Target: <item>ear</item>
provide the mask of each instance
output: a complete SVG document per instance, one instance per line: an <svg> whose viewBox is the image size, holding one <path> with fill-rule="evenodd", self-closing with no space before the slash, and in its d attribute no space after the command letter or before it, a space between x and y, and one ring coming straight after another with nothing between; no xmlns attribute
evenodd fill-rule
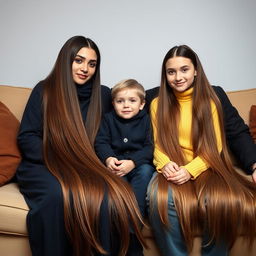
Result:
<svg viewBox="0 0 256 256"><path fill-rule="evenodd" d="M139 109L142 110L143 109L145 105L145 101L143 102L142 102Z"/></svg>
<svg viewBox="0 0 256 256"><path fill-rule="evenodd" d="M195 70L194 76L197 76L197 70Z"/></svg>

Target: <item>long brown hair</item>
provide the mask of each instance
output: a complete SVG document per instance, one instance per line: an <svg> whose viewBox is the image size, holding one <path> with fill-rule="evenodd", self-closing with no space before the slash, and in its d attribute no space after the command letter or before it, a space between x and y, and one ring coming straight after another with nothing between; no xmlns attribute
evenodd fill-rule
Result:
<svg viewBox="0 0 256 256"><path fill-rule="evenodd" d="M136 204L136 200L129 186L119 178L109 172L106 168L98 159L94 151L92 144L97 131L100 118L101 109L100 102L100 55L96 44L91 40L78 35L68 40L61 49L52 72L44 81L43 105L44 109L44 122L43 139L44 157L46 165L53 174L59 181L62 188L64 200L64 216L66 228L73 245L74 251L74 255L93 255L94 250L102 253L106 253L102 247L99 240L99 214L101 205L106 194L107 196L109 216L114 231L121 236L120 255L124 255L128 248L129 240L130 224L140 240L144 244L140 231L140 226L141 218ZM74 59L77 53L83 47L93 48L97 55L97 66L96 71L93 77L93 87L90 105L85 127L84 125L81 113L76 89L72 76L71 67ZM95 118L92 114L92 107L94 111Z"/></svg>
<svg viewBox="0 0 256 256"><path fill-rule="evenodd" d="M197 71L197 75L193 83L192 110L192 142L194 157L199 156L211 167L194 180L179 186L169 182L160 173L155 181L153 188L154 192L157 187L157 198L159 215L164 225L169 226L167 212L168 188L171 186L176 209L179 217L185 240L189 250L191 250L195 234L206 232L210 233L210 241L224 239L230 247L241 232L249 238L251 243L254 239L256 227L256 220L255 185L236 173L233 168L228 152L224 130L222 107L218 98L209 83L199 59L195 52L185 44L180 46L176 46L169 50L164 59L162 65L161 82L156 113L156 126L157 128L155 141L166 155L180 166L185 165L186 161L185 157L179 144L178 128L180 113L180 106L171 87L168 85L166 75L166 62L173 57L178 56L189 58ZM211 101L216 107L220 124L222 147L222 153L218 152L217 142L212 118Z"/></svg>

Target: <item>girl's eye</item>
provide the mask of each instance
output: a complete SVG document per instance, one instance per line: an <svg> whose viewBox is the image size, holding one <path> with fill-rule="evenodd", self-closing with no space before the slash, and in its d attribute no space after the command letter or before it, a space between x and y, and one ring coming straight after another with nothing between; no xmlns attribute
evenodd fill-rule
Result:
<svg viewBox="0 0 256 256"><path fill-rule="evenodd" d="M168 75L173 75L175 72L171 70L170 70L168 71L167 72Z"/></svg>
<svg viewBox="0 0 256 256"><path fill-rule="evenodd" d="M91 63L89 64L91 68L92 68L96 67L96 63Z"/></svg>

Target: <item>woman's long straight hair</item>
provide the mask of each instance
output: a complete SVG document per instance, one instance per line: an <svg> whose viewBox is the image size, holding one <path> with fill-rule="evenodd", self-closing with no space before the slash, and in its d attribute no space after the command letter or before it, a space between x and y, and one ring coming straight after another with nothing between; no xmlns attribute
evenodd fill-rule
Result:
<svg viewBox="0 0 256 256"><path fill-rule="evenodd" d="M189 58L198 72L193 84L192 109L192 132L191 132L194 157L199 156L211 167L194 180L181 185L176 185L166 180L160 173L154 183L153 190L157 190L157 200L160 217L164 225L169 226L167 212L168 188L171 187L176 208L179 218L188 250L192 250L193 240L194 236L206 232L210 234L210 241L226 241L227 245L232 246L236 238L239 234L243 234L252 243L256 233L256 189L254 184L238 174L233 167L228 152L224 130L222 107L220 102L214 91L208 81L198 57L194 51L185 45L175 47L168 51L163 61L161 77L161 83L156 114L156 126L157 128L155 141L160 146L161 150L180 166L187 164L184 154L179 144L179 135L178 128L180 113L180 106L171 87L168 85L166 75L166 62L173 57L178 56ZM221 132L222 152L218 152L217 142L212 117L211 103L214 103L217 109Z"/></svg>
<svg viewBox="0 0 256 256"><path fill-rule="evenodd" d="M107 209L101 209L106 211L106 218L109 218L113 232L120 236L120 250L119 255L125 255L128 248L130 231L131 227L137 235L139 240L145 245L140 232L140 224L142 220L136 204L136 200L129 186L119 178L109 172L106 168L98 159L94 152L93 143L98 128L101 115L100 82L100 54L96 44L91 40L78 35L68 40L61 49L52 72L44 81L43 105L44 111L44 122L43 139L44 157L47 167L59 181L62 187L64 202L64 216L67 233L69 234L74 250L74 255L92 255L96 251L103 254L106 253L99 240L99 215L103 200L107 200ZM95 73L93 77L93 88L85 127L84 125L81 113L76 89L71 70L72 64L77 53L82 47L87 47L93 49L97 55L97 65ZM106 234L106 236L111 236L111 234Z"/></svg>

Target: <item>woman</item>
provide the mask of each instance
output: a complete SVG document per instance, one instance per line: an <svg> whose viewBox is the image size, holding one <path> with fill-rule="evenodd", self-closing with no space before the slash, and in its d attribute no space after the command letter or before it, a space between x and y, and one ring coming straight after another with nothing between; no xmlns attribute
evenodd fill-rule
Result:
<svg viewBox="0 0 256 256"><path fill-rule="evenodd" d="M154 154L154 163L158 172L153 177L148 189L148 197L150 201L150 221L154 231L156 239L163 255L173 255L178 256L187 255L192 248L194 235L203 235L202 255L227 255L228 249L234 242L237 236L242 232L250 243L255 237L256 224L255 185L241 177L234 171L228 154L225 137L221 104L213 89L210 85L203 70L202 66L195 52L187 46L182 45L171 48L163 59L160 91L159 96L151 102L151 115L154 134L155 149Z"/></svg>
<svg viewBox="0 0 256 256"><path fill-rule="evenodd" d="M61 49L53 69L46 79L40 82L33 90L24 113L18 138L18 143L23 155L23 159L18 169L17 176L20 188L30 209L27 219L27 223L31 248L33 256L82 255L126 255L132 229L140 241L143 242L140 230L141 218L135 202L135 198L128 186L117 177L111 174L95 155L93 145L100 122L102 111L107 111L111 101L110 90L106 87L100 85L100 55L97 45L91 40L78 35L69 39ZM113 238L118 236L123 238L113 242ZM129 250L127 255L133 255Z"/></svg>

